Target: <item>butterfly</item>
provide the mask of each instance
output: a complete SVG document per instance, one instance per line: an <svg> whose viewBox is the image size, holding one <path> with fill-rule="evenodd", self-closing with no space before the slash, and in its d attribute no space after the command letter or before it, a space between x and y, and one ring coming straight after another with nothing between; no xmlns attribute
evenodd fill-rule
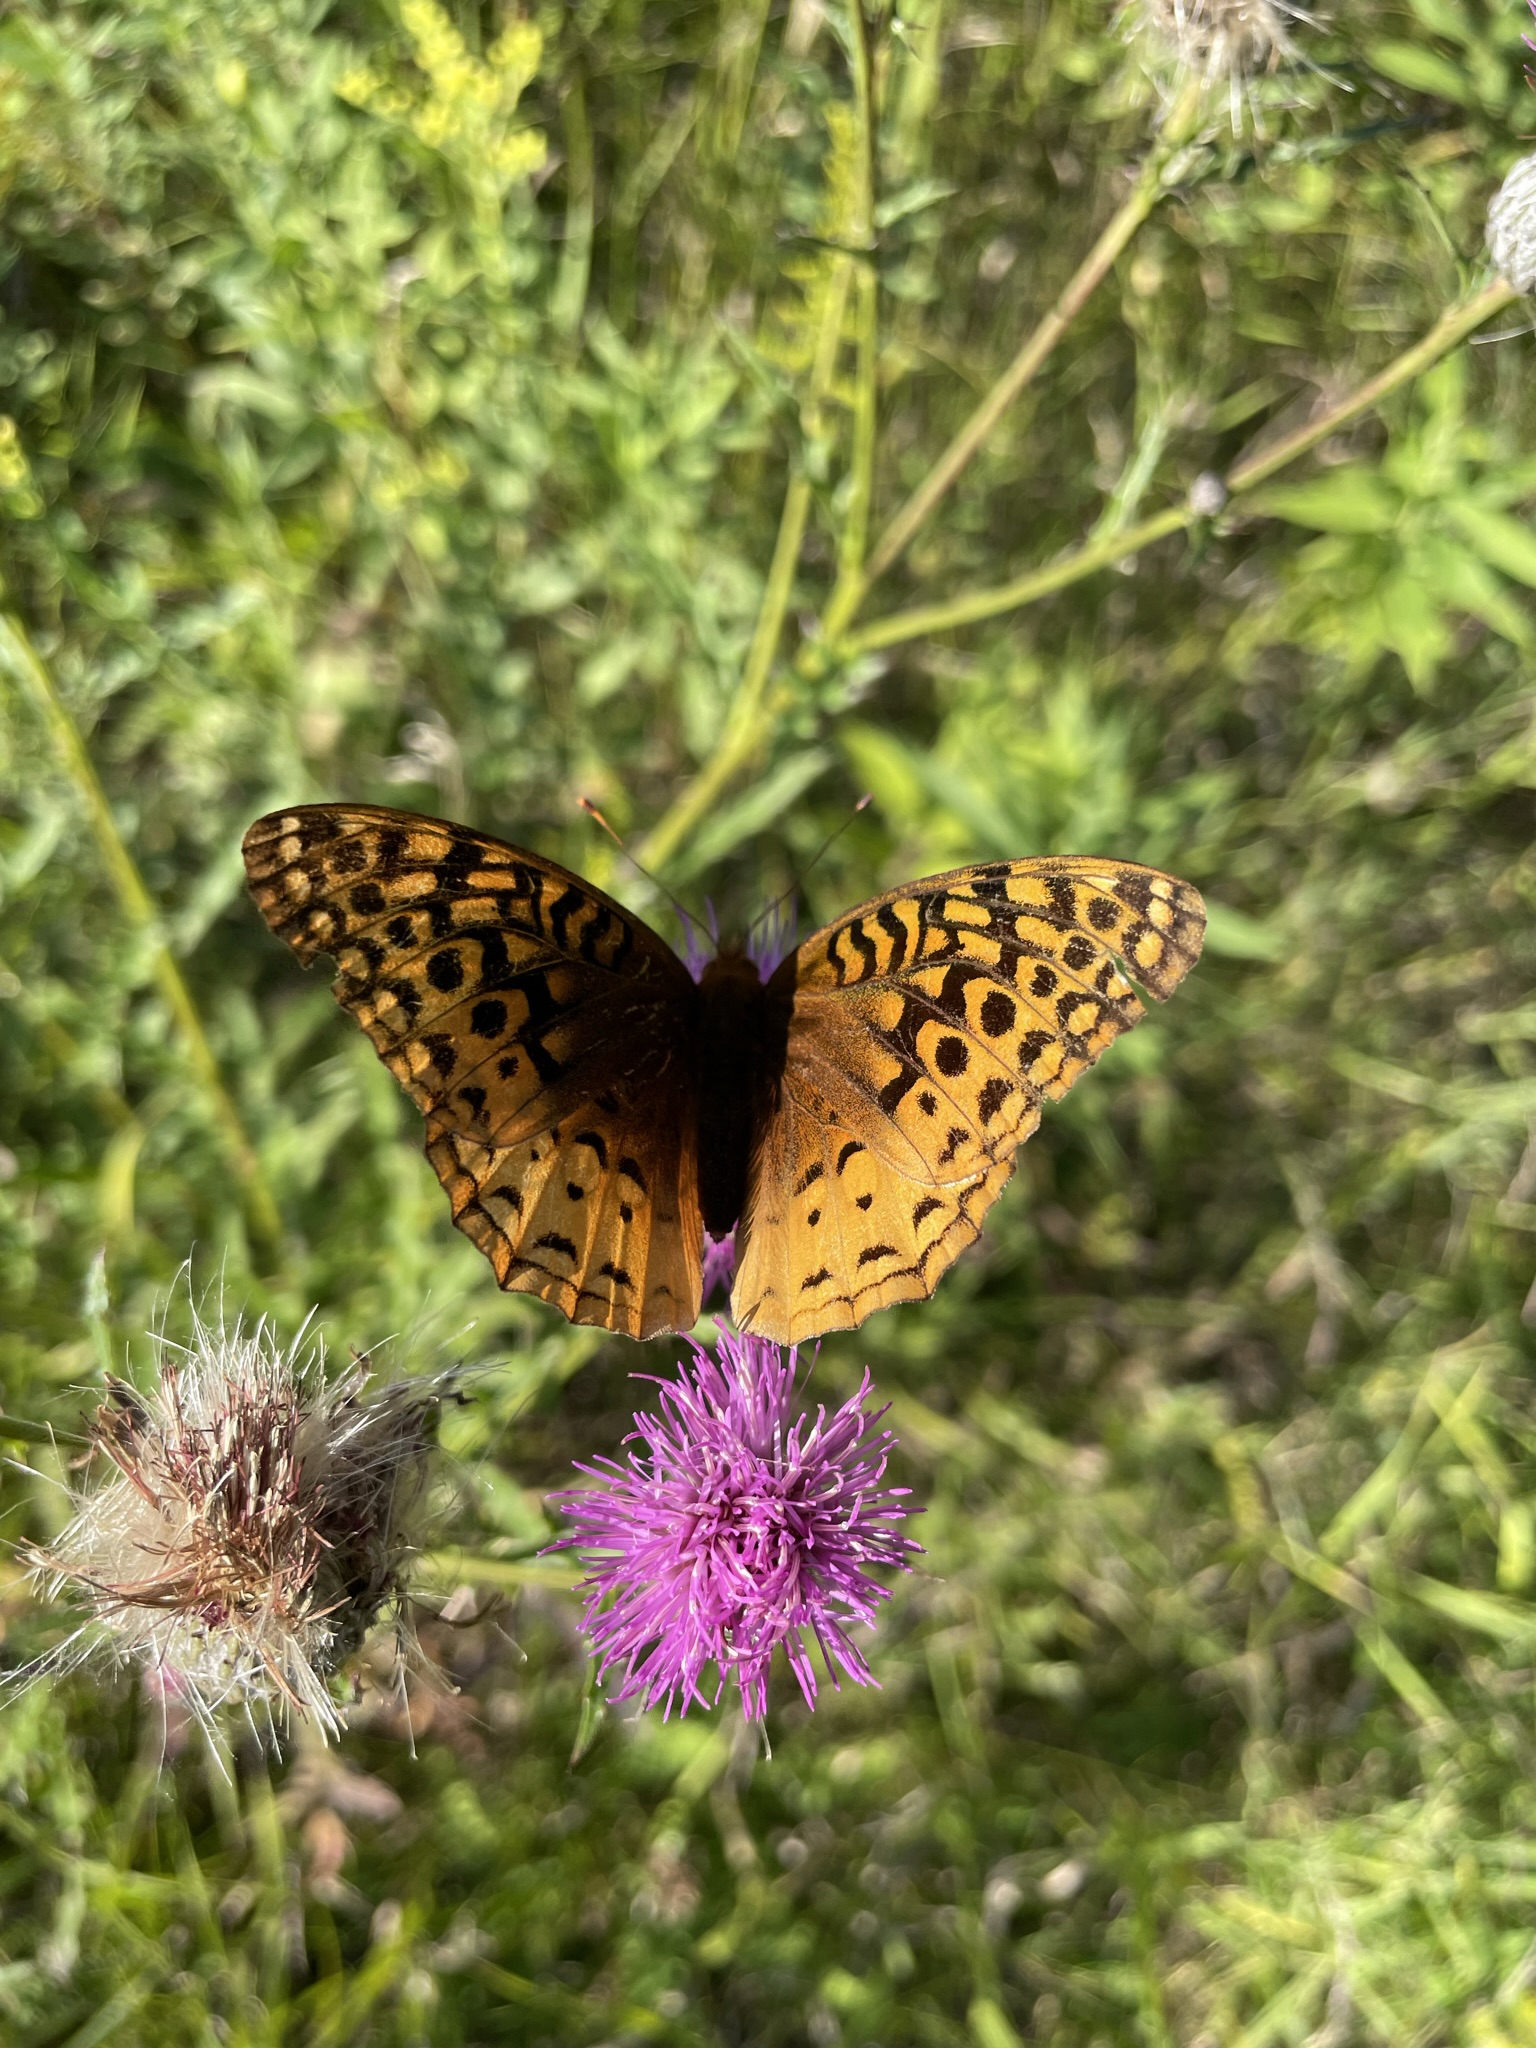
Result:
<svg viewBox="0 0 1536 2048"><path fill-rule="evenodd" d="M306 965L327 952L340 969L333 990L426 1117L426 1153L448 1194L455 1224L487 1255L503 1288L537 1294L571 1319L642 1338L692 1328L702 1306L705 1238L736 1237L731 1313L739 1329L785 1344L856 1326L875 1309L929 1296L1009 1179L1017 1149L1038 1127L1044 1097L1057 1098L1145 1011L1123 967L1157 1000L1167 998L1197 960L1206 920L1196 889L1154 869L1106 859L1058 856L991 862L912 882L862 904L808 938L764 980L744 950L723 949L695 979L663 938L597 888L549 860L456 823L362 803L295 806L256 820L243 840L249 887L266 922Z"/></svg>

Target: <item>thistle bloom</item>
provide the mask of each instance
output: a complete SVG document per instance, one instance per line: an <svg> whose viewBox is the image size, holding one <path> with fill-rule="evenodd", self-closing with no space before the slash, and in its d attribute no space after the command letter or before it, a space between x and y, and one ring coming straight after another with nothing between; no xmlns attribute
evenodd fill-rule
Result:
<svg viewBox="0 0 1536 2048"><path fill-rule="evenodd" d="M113 1380L91 1428L92 1447L115 1468L105 1482L75 1496L75 1516L51 1548L29 1553L33 1580L53 1598L69 1593L89 1609L90 1619L43 1667L73 1669L98 1653L144 1667L148 1684L208 1724L219 1709L232 1705L266 1738L296 1715L335 1735L341 1718L327 1682L359 1645L382 1609L403 1592L410 1511L419 1501L445 1379L396 1383L368 1392L368 1360L327 1384L319 1343L281 1345L264 1318L253 1329L206 1322L193 1310L193 1344L183 1349L160 1335L158 1384L146 1395Z"/></svg>
<svg viewBox="0 0 1536 2048"><path fill-rule="evenodd" d="M1501 275L1520 292L1529 292L1536 283L1536 156L1527 156L1514 163L1490 207L1487 222L1487 245Z"/></svg>
<svg viewBox="0 0 1536 2048"><path fill-rule="evenodd" d="M877 1567L905 1569L918 1544L900 1533L908 1490L882 1484L894 1437L867 1408L870 1378L829 1418L823 1407L790 1420L798 1359L764 1340L721 1332L717 1358L695 1343L675 1381L661 1381L661 1414L637 1413L629 1458L579 1466L596 1484L554 1497L574 1526L558 1547L578 1548L588 1569L583 1626L599 1663L599 1679L618 1666L622 1678L614 1699L681 1708L715 1705L734 1679L749 1719L763 1719L773 1651L781 1645L807 1704L814 1707L819 1687L811 1650L818 1647L835 1690L839 1670L859 1685L877 1682L847 1631L853 1623L872 1624L889 1590L869 1575ZM703 1689L710 1666L715 1674L712 1696Z"/></svg>

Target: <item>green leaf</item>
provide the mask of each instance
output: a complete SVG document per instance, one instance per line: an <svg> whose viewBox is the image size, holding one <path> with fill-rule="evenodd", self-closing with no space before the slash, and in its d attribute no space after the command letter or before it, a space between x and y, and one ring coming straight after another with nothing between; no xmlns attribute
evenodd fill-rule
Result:
<svg viewBox="0 0 1536 2048"><path fill-rule="evenodd" d="M1447 40L1467 46L1473 42L1473 36L1468 11L1465 7L1452 4L1452 0L1409 0L1413 12L1431 31Z"/></svg>
<svg viewBox="0 0 1536 2048"><path fill-rule="evenodd" d="M1453 62L1417 44L1387 39L1368 45L1367 57L1386 77L1412 90L1461 105L1469 104L1473 97L1466 74Z"/></svg>
<svg viewBox="0 0 1536 2048"><path fill-rule="evenodd" d="M1374 471L1353 464L1324 474L1298 485L1268 487L1246 502L1254 512L1324 532L1350 534L1375 534L1390 531L1401 513L1401 500Z"/></svg>
<svg viewBox="0 0 1536 2048"><path fill-rule="evenodd" d="M1207 898L1206 950L1214 954L1237 959L1258 960L1277 960L1285 954L1289 942L1283 932Z"/></svg>
<svg viewBox="0 0 1536 2048"><path fill-rule="evenodd" d="M828 748L816 746L794 752L782 760L759 782L706 823L671 870L675 878L686 879L725 857L744 840L765 831L828 769L834 757Z"/></svg>
<svg viewBox="0 0 1536 2048"><path fill-rule="evenodd" d="M1531 623L1500 581L1478 556L1444 536L1426 536L1407 563L1407 582L1419 582L1446 607L1471 613L1515 645L1524 645L1531 637Z"/></svg>
<svg viewBox="0 0 1536 2048"><path fill-rule="evenodd" d="M1450 521L1484 561L1514 580L1536 590L1536 534L1527 523L1464 498L1453 498L1443 508Z"/></svg>

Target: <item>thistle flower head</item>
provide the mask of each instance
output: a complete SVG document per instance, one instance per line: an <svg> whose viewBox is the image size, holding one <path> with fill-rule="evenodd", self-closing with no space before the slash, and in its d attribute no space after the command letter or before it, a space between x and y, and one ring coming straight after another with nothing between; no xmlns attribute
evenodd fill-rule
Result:
<svg viewBox="0 0 1536 2048"><path fill-rule="evenodd" d="M1297 55L1291 36L1292 23L1313 19L1290 0L1127 0L1121 12L1129 35L1141 44L1157 73L1171 72L1181 85L1192 76L1209 91L1225 83L1234 131L1239 129L1244 98L1251 98L1252 81Z"/></svg>
<svg viewBox="0 0 1536 2048"><path fill-rule="evenodd" d="M793 1415L797 1357L763 1340L722 1332L713 1357L697 1343L673 1381L661 1381L660 1414L637 1413L629 1458L578 1467L595 1483L555 1497L573 1527L559 1547L576 1547L588 1569L583 1625L604 1676L616 1666L621 1675L615 1698L671 1708L715 1705L734 1681L749 1719L764 1717L770 1664L781 1646L807 1703L814 1707L819 1686L812 1651L818 1649L835 1689L840 1671L858 1684L876 1683L848 1627L872 1623L889 1591L870 1575L878 1567L904 1568L917 1543L900 1533L907 1491L882 1484L894 1437L868 1409L869 1375L837 1412Z"/></svg>
<svg viewBox="0 0 1536 2048"><path fill-rule="evenodd" d="M1519 159L1507 175L1489 210L1486 233L1488 248L1501 275L1521 293L1536 287L1536 155Z"/></svg>
<svg viewBox="0 0 1536 2048"><path fill-rule="evenodd" d="M445 1381L398 1382L370 1392L368 1360L328 1383L320 1343L282 1345L264 1318L255 1325L207 1323L193 1310L193 1343L183 1348L158 1335L158 1382L147 1395L114 1380L91 1426L93 1448L112 1468L108 1478L76 1495L74 1517L51 1548L29 1553L33 1580L52 1597L70 1594L91 1617L48 1663L72 1669L103 1649L115 1662L141 1664L153 1686L205 1721L232 1705L265 1737L296 1714L334 1735L341 1719L327 1682L358 1646L384 1606L403 1592L410 1510L418 1503Z"/></svg>

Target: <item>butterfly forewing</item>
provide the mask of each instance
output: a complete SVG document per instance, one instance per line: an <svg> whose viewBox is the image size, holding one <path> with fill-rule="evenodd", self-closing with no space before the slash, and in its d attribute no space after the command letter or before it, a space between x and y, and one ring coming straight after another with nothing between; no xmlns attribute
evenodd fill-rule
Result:
<svg viewBox="0 0 1536 2048"><path fill-rule="evenodd" d="M1169 995L1197 959L1204 930L1203 904L1194 888L1156 870L1092 858L1056 857L974 867L916 883L865 904L809 939L779 971L794 987L788 1054L777 1110L760 1136L732 1301L740 1325L785 1343L856 1325L877 1308L930 1295L940 1275L979 1232L982 1217L1008 1178L1016 1149L1038 1126L1042 1096L1059 1097L1145 1010L1117 960L1159 1001Z"/></svg>
<svg viewBox="0 0 1536 2048"><path fill-rule="evenodd" d="M450 1197L456 1223L488 1255L504 1288L538 1293L573 1319L641 1336L690 1326L699 1311L702 1249L692 1112L693 982L664 941L600 892L551 862L455 824L368 805L298 806L257 820L243 843L250 888L265 919L307 965L321 951L334 955L340 972L333 988L427 1117L427 1154Z"/></svg>

